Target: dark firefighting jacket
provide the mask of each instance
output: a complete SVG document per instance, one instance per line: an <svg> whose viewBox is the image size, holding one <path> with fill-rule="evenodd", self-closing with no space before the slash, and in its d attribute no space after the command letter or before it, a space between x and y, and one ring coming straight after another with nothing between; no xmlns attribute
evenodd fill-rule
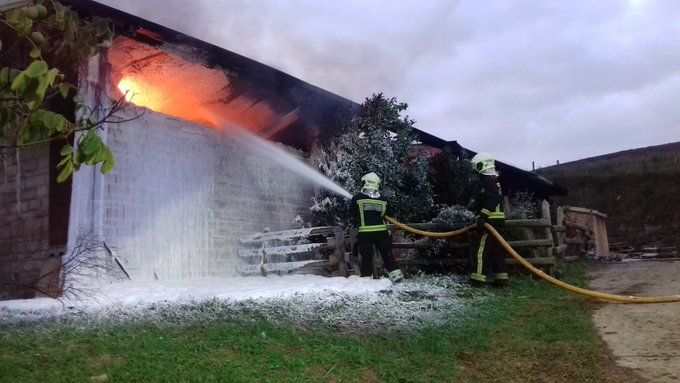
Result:
<svg viewBox="0 0 680 383"><path fill-rule="evenodd" d="M360 192L353 197L351 202L352 206L352 215L359 233L388 231L383 217L390 214L390 210L387 201L382 197L370 197L370 196Z"/></svg>
<svg viewBox="0 0 680 383"><path fill-rule="evenodd" d="M496 176L488 175L482 175L482 186L479 194L475 202L473 209L476 218L480 217L487 221L494 222L503 221L505 218L502 205L503 199L501 188Z"/></svg>

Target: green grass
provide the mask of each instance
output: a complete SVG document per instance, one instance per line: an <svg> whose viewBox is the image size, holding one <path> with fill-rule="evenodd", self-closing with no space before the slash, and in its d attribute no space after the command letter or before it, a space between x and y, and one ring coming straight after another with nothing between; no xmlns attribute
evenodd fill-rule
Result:
<svg viewBox="0 0 680 383"><path fill-rule="evenodd" d="M275 327L262 321L197 324L184 327L144 325L132 325L78 331L48 325L41 329L7 330L0 332L0 382L85 382L92 376L107 374L112 382L438 382L516 382L539 381L602 382L602 374L598 365L598 342L586 300L564 293L548 284L517 276L509 288L484 299L484 306L455 323L423 329L417 333L391 333L355 335L330 334L322 331ZM582 268L573 268L565 272L569 281L584 285Z"/></svg>

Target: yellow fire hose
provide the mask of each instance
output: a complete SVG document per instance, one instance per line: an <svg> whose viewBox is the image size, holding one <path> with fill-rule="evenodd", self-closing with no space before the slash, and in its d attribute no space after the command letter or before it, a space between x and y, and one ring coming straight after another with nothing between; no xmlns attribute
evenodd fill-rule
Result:
<svg viewBox="0 0 680 383"><path fill-rule="evenodd" d="M577 287L563 282L545 273L532 265L517 253L491 225L486 222L485 227L499 242L516 260L533 273L554 285L566 290L579 294L603 300L626 303L657 303L680 302L680 295L667 296L661 297L640 297L611 294L597 292ZM446 232L429 232L412 228L396 221L392 217L385 216L384 219L403 230L419 235L439 238L450 237L462 234L468 231L476 229L476 226L472 225L458 230Z"/></svg>

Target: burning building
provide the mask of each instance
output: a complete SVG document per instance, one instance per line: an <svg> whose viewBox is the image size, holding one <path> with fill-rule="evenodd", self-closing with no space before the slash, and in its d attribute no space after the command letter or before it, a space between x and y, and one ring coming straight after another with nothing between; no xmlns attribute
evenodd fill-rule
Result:
<svg viewBox="0 0 680 383"><path fill-rule="evenodd" d="M116 156L116 167L106 176L86 166L64 184L57 184L55 166L59 159L58 144L22 151L20 180L10 179L0 197L2 212L0 243L0 280L7 282L0 289L0 299L34 297L35 291L25 286L60 263L60 258L85 230L98 233L115 253L130 277L136 280L178 280L233 274L232 254L239 236L266 228L276 230L289 228L293 217L307 213L315 186L291 172L284 171L270 149L239 138L238 126L254 136L278 143L277 150L302 158L325 133L336 130L359 109L357 104L260 63L164 27L89 0L63 0L81 14L109 17L115 24L116 35L111 43L81 67L79 92L92 108L107 108L110 99L123 96L135 106L117 116L126 123L105 125L101 134ZM504 177L531 185L550 194L555 186L530 173L500 164ZM436 149L450 146L464 154L466 149L418 130L421 143ZM20 200L9 191L21 186Z"/></svg>

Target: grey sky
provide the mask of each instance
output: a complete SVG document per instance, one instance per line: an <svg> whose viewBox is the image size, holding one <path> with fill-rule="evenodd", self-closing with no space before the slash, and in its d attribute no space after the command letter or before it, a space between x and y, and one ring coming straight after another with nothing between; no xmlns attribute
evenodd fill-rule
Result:
<svg viewBox="0 0 680 383"><path fill-rule="evenodd" d="M104 3L167 26L277 68L313 84L359 102L377 91L410 104L408 112L420 129L450 140L454 139L470 149L493 152L498 158L523 168L530 168L532 159L538 167L621 150L680 141L680 1L671 0L479 1L398 1L392 0L292 1L258 0L99 0Z"/></svg>

